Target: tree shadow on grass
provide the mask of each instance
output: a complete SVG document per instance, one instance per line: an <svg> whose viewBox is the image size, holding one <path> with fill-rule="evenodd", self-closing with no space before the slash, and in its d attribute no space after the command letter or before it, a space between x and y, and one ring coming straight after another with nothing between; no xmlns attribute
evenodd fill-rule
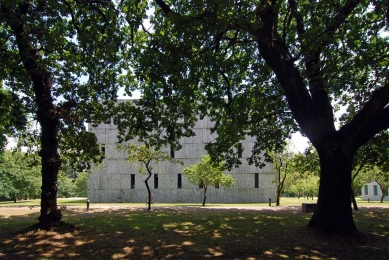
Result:
<svg viewBox="0 0 389 260"><path fill-rule="evenodd" d="M7 259L23 258L32 259L48 258L97 259L200 259L208 258L231 259L314 259L385 259L389 254L388 219L388 209L362 209L354 215L361 232L351 236L329 235L310 229L306 225L311 215L298 212L285 212L230 209L180 207L154 207L150 213L142 208L131 208L93 209L87 212L80 209L69 209L64 212L64 220L76 224L77 230L69 232L24 231L1 238L0 258ZM21 221L21 215L7 218L9 225L15 227L15 222L23 225L28 222ZM32 214L26 214L25 219L31 218Z"/></svg>

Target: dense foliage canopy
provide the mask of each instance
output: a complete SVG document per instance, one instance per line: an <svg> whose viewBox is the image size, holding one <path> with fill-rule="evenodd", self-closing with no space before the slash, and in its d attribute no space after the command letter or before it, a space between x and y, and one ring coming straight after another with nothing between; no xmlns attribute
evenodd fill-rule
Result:
<svg viewBox="0 0 389 260"><path fill-rule="evenodd" d="M57 184L58 172L61 166L61 158L58 148L62 149L62 154L74 155L72 162L81 168L85 168L85 157L98 161L103 159L97 145L97 139L91 133L87 133L84 125L85 121L97 123L107 119L106 113L113 104L117 94L117 77L121 73L120 58L120 47L126 36L120 33L119 24L122 19L113 1L76 1L70 0L58 1L2 0L0 4L0 80L29 113L39 122L40 134L40 151L42 170L41 214L39 219L42 228L47 229L58 223L62 215L56 204ZM81 157L89 152L92 156ZM76 157L81 158L82 162L77 162Z"/></svg>
<svg viewBox="0 0 389 260"><path fill-rule="evenodd" d="M214 159L226 160L228 167L240 164L234 146L247 135L257 137L250 161L260 166L263 162L259 160L262 150L280 149L284 140L291 132L299 130L308 137L318 152L321 170L318 205L309 226L330 231L349 233L356 230L350 206L350 191L352 163L355 152L375 135L389 126L388 48L387 28L389 21L387 13L388 3L383 0L302 1L288 0L215 1L209 0L177 1L150 0L151 8L149 20L151 26L143 26L134 37L134 47L128 56L132 71L126 81L133 84L127 88L141 88L142 99L132 104L121 104L122 115L116 121L121 129L120 133L125 141L137 135L158 144L172 143L179 149L178 137L194 135L191 129L198 117L210 116L214 122L213 130L218 136L214 143L209 143L207 148ZM342 105L348 107L345 116L341 117L341 127L337 127L335 114ZM139 1L138 9L146 8L147 1Z"/></svg>

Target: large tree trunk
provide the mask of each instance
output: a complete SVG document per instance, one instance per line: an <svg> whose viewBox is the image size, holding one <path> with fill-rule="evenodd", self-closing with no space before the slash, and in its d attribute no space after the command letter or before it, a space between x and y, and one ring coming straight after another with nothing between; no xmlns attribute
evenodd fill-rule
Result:
<svg viewBox="0 0 389 260"><path fill-rule="evenodd" d="M58 172L61 164L58 152L58 144L57 135L58 119L53 115L50 116L52 110L47 108L51 106L53 108L52 103L45 101L38 102L38 118L41 126L41 149L40 153L42 165L42 174L41 213L39 220L41 223L41 228L48 230L52 227L58 224L62 216L61 211L57 206L57 186ZM46 103L47 106L40 104L39 103Z"/></svg>
<svg viewBox="0 0 389 260"><path fill-rule="evenodd" d="M348 234L357 231L353 218L350 200L351 170L352 154L350 149L347 149L347 145L341 145L333 143L319 149L318 148L321 170L319 195L316 209L309 223L309 226L328 232L344 233Z"/></svg>
<svg viewBox="0 0 389 260"><path fill-rule="evenodd" d="M57 129L59 121L51 94L52 84L52 76L48 70L44 67L44 62L42 62L42 58L37 49L31 44L29 34L29 29L26 23L26 12L29 6L29 2L22 4L16 9L2 6L1 12L4 16L7 22L14 32L21 60L32 81L33 90L35 94L35 101L37 108L37 117L41 127L41 149L40 153L42 165L42 173L41 214L39 218L40 223L40 227L47 230L59 223L61 216L61 212L57 207L57 180L60 163L58 151Z"/></svg>

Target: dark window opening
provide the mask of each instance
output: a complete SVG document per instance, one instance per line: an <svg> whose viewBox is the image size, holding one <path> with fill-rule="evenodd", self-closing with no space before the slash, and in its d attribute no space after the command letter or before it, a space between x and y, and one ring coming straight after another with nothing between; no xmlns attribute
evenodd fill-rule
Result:
<svg viewBox="0 0 389 260"><path fill-rule="evenodd" d="M378 186L376 185L372 186L374 187L374 195L377 196L378 194Z"/></svg>
<svg viewBox="0 0 389 260"><path fill-rule="evenodd" d="M368 185L365 185L364 187L364 191L365 195L368 195Z"/></svg>
<svg viewBox="0 0 389 260"><path fill-rule="evenodd" d="M134 189L135 187L135 174L131 174L131 189Z"/></svg>
<svg viewBox="0 0 389 260"><path fill-rule="evenodd" d="M158 174L154 174L154 189L158 189Z"/></svg>
<svg viewBox="0 0 389 260"><path fill-rule="evenodd" d="M175 151L173 147L171 145L170 148L170 154L171 158L175 158Z"/></svg>
<svg viewBox="0 0 389 260"><path fill-rule="evenodd" d="M102 144L100 145L101 151L104 155L106 152L105 144Z"/></svg>
<svg viewBox="0 0 389 260"><path fill-rule="evenodd" d="M180 174L178 174L177 184L177 188L180 189L182 188L182 175Z"/></svg>
<svg viewBox="0 0 389 260"><path fill-rule="evenodd" d="M259 188L259 173L255 173L255 188Z"/></svg>

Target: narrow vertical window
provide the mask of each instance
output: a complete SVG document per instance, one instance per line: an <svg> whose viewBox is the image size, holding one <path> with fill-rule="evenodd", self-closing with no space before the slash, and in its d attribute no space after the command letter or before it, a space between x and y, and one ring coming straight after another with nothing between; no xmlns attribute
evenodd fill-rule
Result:
<svg viewBox="0 0 389 260"><path fill-rule="evenodd" d="M131 189L135 189L135 174L131 174Z"/></svg>
<svg viewBox="0 0 389 260"><path fill-rule="evenodd" d="M242 143L238 143L237 146L238 158L242 158L242 154L243 148L242 147Z"/></svg>
<svg viewBox="0 0 389 260"><path fill-rule="evenodd" d="M368 195L368 185L364 185L364 194L367 195Z"/></svg>
<svg viewBox="0 0 389 260"><path fill-rule="evenodd" d="M373 186L374 190L374 195L377 196L378 194L378 186L376 185Z"/></svg>
<svg viewBox="0 0 389 260"><path fill-rule="evenodd" d="M175 152L173 147L171 145L170 148L170 154L171 158L175 158Z"/></svg>
<svg viewBox="0 0 389 260"><path fill-rule="evenodd" d="M255 181L254 179L255 183L255 188L259 188L259 173L255 173Z"/></svg>
<svg viewBox="0 0 389 260"><path fill-rule="evenodd" d="M180 189L182 188L182 176L183 175L179 174L178 174L177 178L178 176L177 181L177 188Z"/></svg>
<svg viewBox="0 0 389 260"><path fill-rule="evenodd" d="M101 144L100 147L102 153L105 154L106 152L105 144Z"/></svg>
<svg viewBox="0 0 389 260"><path fill-rule="evenodd" d="M154 189L158 189L158 174L154 174Z"/></svg>

